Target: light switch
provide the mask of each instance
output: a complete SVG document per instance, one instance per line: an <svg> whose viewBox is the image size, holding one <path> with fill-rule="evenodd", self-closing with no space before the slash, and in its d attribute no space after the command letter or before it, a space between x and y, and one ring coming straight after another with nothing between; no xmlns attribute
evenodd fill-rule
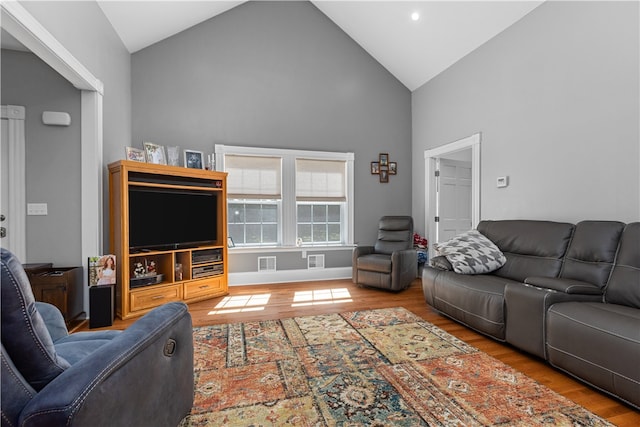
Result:
<svg viewBox="0 0 640 427"><path fill-rule="evenodd" d="M508 176L504 176L502 177L498 177L497 180L497 187L499 188L503 188L508 186Z"/></svg>
<svg viewBox="0 0 640 427"><path fill-rule="evenodd" d="M47 203L28 203L27 206L27 215L36 216L48 215L48 207Z"/></svg>

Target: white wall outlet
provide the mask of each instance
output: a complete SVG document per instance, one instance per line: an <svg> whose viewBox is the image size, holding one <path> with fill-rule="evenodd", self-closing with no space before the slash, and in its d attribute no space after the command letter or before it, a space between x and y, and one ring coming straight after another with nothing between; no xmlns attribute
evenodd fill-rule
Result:
<svg viewBox="0 0 640 427"><path fill-rule="evenodd" d="M34 216L39 216L48 215L48 207L47 203L28 203L27 206L27 215Z"/></svg>
<svg viewBox="0 0 640 427"><path fill-rule="evenodd" d="M502 177L498 177L497 180L497 187L499 188L503 188L508 186L508 176L504 176Z"/></svg>

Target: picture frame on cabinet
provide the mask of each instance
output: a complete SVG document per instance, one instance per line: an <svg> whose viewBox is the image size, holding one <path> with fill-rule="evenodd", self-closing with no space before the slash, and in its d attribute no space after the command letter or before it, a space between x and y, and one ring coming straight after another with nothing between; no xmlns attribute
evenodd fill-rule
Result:
<svg viewBox="0 0 640 427"><path fill-rule="evenodd" d="M185 167L195 169L204 169L204 156L202 151L200 151L185 149L184 152L184 163Z"/></svg>
<svg viewBox="0 0 640 427"><path fill-rule="evenodd" d="M132 147L125 147L125 151L126 159L132 161L140 162L145 163L146 159L144 150Z"/></svg>
<svg viewBox="0 0 640 427"><path fill-rule="evenodd" d="M165 150L164 146L155 144L151 142L143 142L144 150L146 155L147 163L166 165L166 157Z"/></svg>
<svg viewBox="0 0 640 427"><path fill-rule="evenodd" d="M88 283L89 287L95 286L114 285L116 284L116 257L112 254L108 254L106 255L102 255L90 257L88 259L89 264L88 275Z"/></svg>

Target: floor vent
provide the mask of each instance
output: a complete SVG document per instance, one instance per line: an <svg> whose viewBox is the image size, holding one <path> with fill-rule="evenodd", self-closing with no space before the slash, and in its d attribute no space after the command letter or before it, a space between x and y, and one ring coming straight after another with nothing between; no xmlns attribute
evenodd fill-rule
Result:
<svg viewBox="0 0 640 427"><path fill-rule="evenodd" d="M268 257L258 257L258 271L261 272L272 271L276 271L276 258L275 256L272 256Z"/></svg>
<svg viewBox="0 0 640 427"><path fill-rule="evenodd" d="M308 269L324 269L325 265L324 260L325 262L324 255L325 254L314 254L312 255L308 255L307 259L308 261Z"/></svg>

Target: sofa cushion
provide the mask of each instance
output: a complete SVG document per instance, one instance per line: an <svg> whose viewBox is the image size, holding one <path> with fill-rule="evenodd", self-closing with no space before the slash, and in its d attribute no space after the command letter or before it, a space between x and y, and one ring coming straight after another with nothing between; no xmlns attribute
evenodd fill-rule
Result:
<svg viewBox="0 0 640 427"><path fill-rule="evenodd" d="M396 251L410 249L413 247L413 220L411 216L384 216L379 220L378 233L378 237L374 246L375 252L389 255Z"/></svg>
<svg viewBox="0 0 640 427"><path fill-rule="evenodd" d="M37 391L41 390L44 386L70 366L68 362L57 354L52 339L42 318L36 308L35 299L25 272L17 258L11 252L1 249L1 298L2 302L1 323L2 343L7 353L17 368L31 386Z"/></svg>
<svg viewBox="0 0 640 427"><path fill-rule="evenodd" d="M494 272L495 275L522 282L528 277L536 276L541 277L557 277L562 267L562 261L573 233L574 224L548 221L526 220L500 220L498 221L481 221L478 225L477 229L494 243L503 253L507 260L503 267Z"/></svg>
<svg viewBox="0 0 640 427"><path fill-rule="evenodd" d="M606 284L614 262L620 239L621 234L625 226L624 223L613 221L583 221L576 224L574 233L566 253L560 277L592 283L603 289Z"/></svg>
<svg viewBox="0 0 640 427"><path fill-rule="evenodd" d="M433 307L445 314L478 331L491 336L499 340L505 340L505 311L504 294L507 284L516 282L492 275L461 275L451 271L441 271L428 268L424 270L431 270L430 278L423 275L423 288L425 288L425 297L430 293L433 301Z"/></svg>
<svg viewBox="0 0 640 427"><path fill-rule="evenodd" d="M640 249L639 245L640 239L640 222L636 222L627 224L621 236L617 257L605 291L605 302L623 305L640 309Z"/></svg>
<svg viewBox="0 0 640 427"><path fill-rule="evenodd" d="M461 274L480 274L492 272L504 265L506 259L496 245L476 230L470 230L455 237L444 243L437 243L433 246L438 254L444 256L451 264L455 272Z"/></svg>
<svg viewBox="0 0 640 427"><path fill-rule="evenodd" d="M563 302L552 305L548 311L546 326L547 335L546 340L548 359L552 365L564 370L599 388L611 393L640 408L640 369L638 369L638 358L640 354L640 310L620 305L600 303L578 302Z"/></svg>
<svg viewBox="0 0 640 427"><path fill-rule="evenodd" d="M78 332L68 335L55 342L54 344L59 355L63 357L72 365L81 360L118 336L123 332L116 330L105 330L103 331Z"/></svg>
<svg viewBox="0 0 640 427"><path fill-rule="evenodd" d="M383 254L371 254L362 256L357 259L357 266L358 270L372 271L382 273L389 274L391 271L391 256Z"/></svg>

